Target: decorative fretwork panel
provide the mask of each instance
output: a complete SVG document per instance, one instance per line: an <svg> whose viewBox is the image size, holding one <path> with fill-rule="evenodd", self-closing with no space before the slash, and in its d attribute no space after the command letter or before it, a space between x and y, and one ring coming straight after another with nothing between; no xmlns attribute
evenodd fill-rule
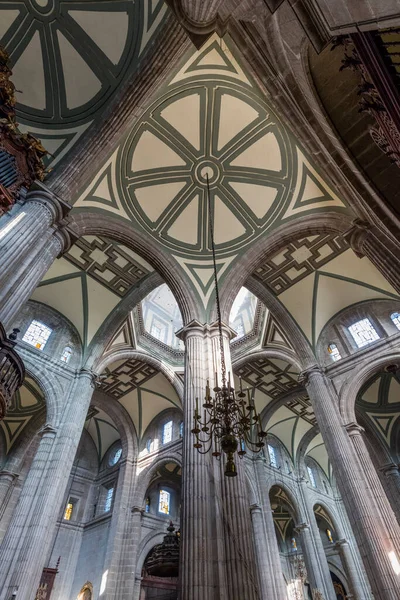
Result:
<svg viewBox="0 0 400 600"><path fill-rule="evenodd" d="M103 378L100 387L106 393L118 399L144 383L156 375L158 371L153 367L138 360L130 359L117 367Z"/></svg>
<svg viewBox="0 0 400 600"><path fill-rule="evenodd" d="M264 358L248 363L237 369L236 374L242 377L242 381L254 388L258 389L271 398L275 398L283 394L295 389L299 386L294 372L290 372L291 366L289 365L283 370L278 367L268 359Z"/></svg>
<svg viewBox="0 0 400 600"><path fill-rule="evenodd" d="M349 248L343 237L327 234L307 237L291 242L288 246L271 257L256 269L254 275L265 283L278 295L314 271L327 263Z"/></svg>
<svg viewBox="0 0 400 600"><path fill-rule="evenodd" d="M130 288L150 272L136 261L128 251L114 242L102 237L93 237L80 238L64 257L76 266L88 273L95 279L101 283L122 298L128 292Z"/></svg>
<svg viewBox="0 0 400 600"><path fill-rule="evenodd" d="M289 401L285 404L290 410L314 426L316 424L316 420L313 409L309 400L308 396L304 395L300 395L294 400Z"/></svg>

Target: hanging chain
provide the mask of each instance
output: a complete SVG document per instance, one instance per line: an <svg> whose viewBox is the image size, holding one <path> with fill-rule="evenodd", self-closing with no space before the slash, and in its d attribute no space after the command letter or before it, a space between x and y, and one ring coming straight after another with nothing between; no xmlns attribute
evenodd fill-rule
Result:
<svg viewBox="0 0 400 600"><path fill-rule="evenodd" d="M211 245L213 261L214 281L215 285L216 301L217 315L219 334L220 355L221 365L222 387L226 387L226 368L224 350L223 342L222 323L221 314L219 293L217 271L214 237L214 233L213 220L211 210L211 201L208 172L206 175L208 204L209 225L211 240Z"/></svg>

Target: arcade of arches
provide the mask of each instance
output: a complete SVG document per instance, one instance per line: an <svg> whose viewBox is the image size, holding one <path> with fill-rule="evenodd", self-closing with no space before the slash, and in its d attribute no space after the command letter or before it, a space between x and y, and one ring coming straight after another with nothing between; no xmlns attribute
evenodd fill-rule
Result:
<svg viewBox="0 0 400 600"><path fill-rule="evenodd" d="M400 596L400 121L400 5L398 0L112 0L12 0L0 3L0 44L8 53L19 130L35 136L46 149L44 179L26 187L0 215L0 322L7 333L19 329L15 350L25 366L25 380L12 397L0 425L0 600L399 600ZM224 460L196 452L191 432L196 398L204 398L206 383L219 371L217 314L212 262L210 221L214 231L226 363L235 380L250 391L267 435L258 455L248 450L237 462L238 477L224 478ZM0 208L13 162L0 142Z"/></svg>

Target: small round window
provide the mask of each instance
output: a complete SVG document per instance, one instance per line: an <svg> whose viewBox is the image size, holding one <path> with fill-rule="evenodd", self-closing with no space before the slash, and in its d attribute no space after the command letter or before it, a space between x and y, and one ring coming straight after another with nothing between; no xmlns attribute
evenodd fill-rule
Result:
<svg viewBox="0 0 400 600"><path fill-rule="evenodd" d="M121 457L122 453L122 448L120 447L118 448L116 448L110 452L109 458L108 463L109 461L109 466L113 466L117 464Z"/></svg>

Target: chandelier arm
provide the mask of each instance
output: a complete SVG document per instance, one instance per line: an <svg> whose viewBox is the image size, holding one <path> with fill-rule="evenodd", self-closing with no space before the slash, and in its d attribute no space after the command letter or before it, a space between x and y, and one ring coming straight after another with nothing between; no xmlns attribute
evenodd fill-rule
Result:
<svg viewBox="0 0 400 600"><path fill-rule="evenodd" d="M221 363L222 388L226 387L226 368L223 344L222 323L221 314L219 293L217 272L216 257L214 238L214 229L211 211L211 201L208 172L206 173L207 191L208 206L209 224L211 240L211 244L213 263L214 281L215 285L216 301L217 315L219 335L219 339Z"/></svg>

